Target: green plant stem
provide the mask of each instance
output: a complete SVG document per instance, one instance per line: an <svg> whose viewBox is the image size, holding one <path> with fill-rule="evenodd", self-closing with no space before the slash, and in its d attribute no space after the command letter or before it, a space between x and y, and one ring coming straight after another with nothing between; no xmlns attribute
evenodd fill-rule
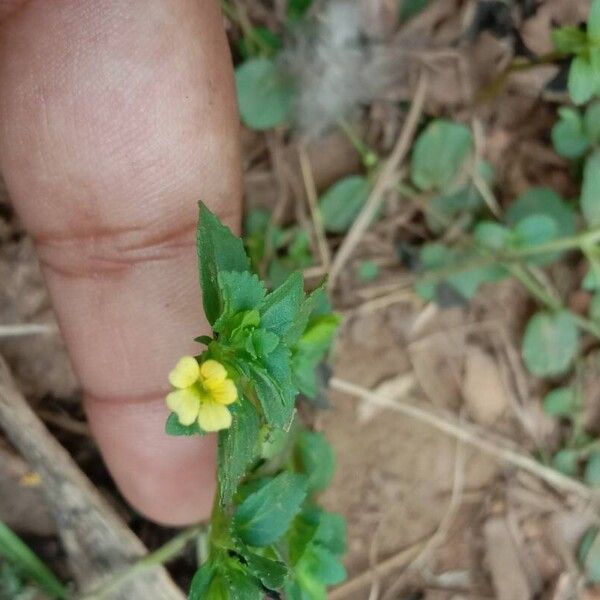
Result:
<svg viewBox="0 0 600 600"><path fill-rule="evenodd" d="M158 565L161 565L173 559L179 555L187 545L189 541L197 537L205 529L205 525L198 525L186 529L175 536L161 547L145 556L118 574L97 590L83 596L79 600L100 600L105 598L109 598L111 594L120 588L123 584L147 570Z"/></svg>
<svg viewBox="0 0 600 600"><path fill-rule="evenodd" d="M259 51L268 55L272 50L269 46L265 44L261 37L256 32L254 28L246 16L241 14L237 7L232 6L227 0L221 0L220 3L221 9L225 16L240 27L243 33L251 43L255 44Z"/></svg>
<svg viewBox="0 0 600 600"><path fill-rule="evenodd" d="M360 156L364 167L370 171L376 168L380 161L379 157L361 138L353 127L343 118L339 118L337 121L339 126Z"/></svg>
<svg viewBox="0 0 600 600"><path fill-rule="evenodd" d="M53 573L27 545L8 527L4 523L0 521L0 556L5 558L8 562L13 564L22 569L28 578L34 582L42 590L48 594L52 598L64 599L69 597L68 590Z"/></svg>

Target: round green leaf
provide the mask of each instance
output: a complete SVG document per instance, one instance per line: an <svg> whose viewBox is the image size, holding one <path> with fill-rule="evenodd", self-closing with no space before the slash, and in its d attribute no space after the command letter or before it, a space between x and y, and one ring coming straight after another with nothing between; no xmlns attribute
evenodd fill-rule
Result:
<svg viewBox="0 0 600 600"><path fill-rule="evenodd" d="M547 415L555 417L571 417L577 408L577 400L575 390L571 387L560 387L553 390L546 395L543 401L543 410Z"/></svg>
<svg viewBox="0 0 600 600"><path fill-rule="evenodd" d="M568 88L571 98L576 105L584 104L592 98L596 90L596 81L595 72L589 60L583 56L578 56L574 58L569 71L568 82Z"/></svg>
<svg viewBox="0 0 600 600"><path fill-rule="evenodd" d="M569 107L559 109L560 120L553 127L551 135L553 144L555 149L558 154L566 158L575 159L584 155L588 148L590 143L584 125L583 119L577 110Z"/></svg>
<svg viewBox="0 0 600 600"><path fill-rule="evenodd" d="M474 233L474 237L477 244L485 248L498 251L505 248L511 236L511 231L506 227L498 223L491 221L481 221L475 228Z"/></svg>
<svg viewBox="0 0 600 600"><path fill-rule="evenodd" d="M255 58L244 62L236 70L235 74L237 95L241 117L244 124L253 129L264 130L277 126L285 121L290 111L293 92L291 84L279 71L275 63L267 58Z"/></svg>
<svg viewBox="0 0 600 600"><path fill-rule="evenodd" d="M531 373L539 377L561 375L568 371L578 350L579 336L577 328L570 314L565 310L556 312L538 312L528 322L522 343L522 353L525 364Z"/></svg>
<svg viewBox="0 0 600 600"><path fill-rule="evenodd" d="M349 176L340 180L327 190L320 199L319 206L324 227L327 231L335 233L342 233L348 230L361 210L368 197L370 189L369 182L362 176Z"/></svg>
<svg viewBox="0 0 600 600"><path fill-rule="evenodd" d="M535 187L530 189L511 204L507 210L505 217L508 224L514 227L520 221L532 215L546 215L552 218L556 222L558 233L561 237L573 235L575 232L576 220L574 211L554 190L544 187Z"/></svg>
<svg viewBox="0 0 600 600"><path fill-rule="evenodd" d="M541 214L537 214L526 217L518 222L514 229L512 240L512 246L517 248L530 247L546 243L557 237L558 227L555 220L547 215Z"/></svg>
<svg viewBox="0 0 600 600"><path fill-rule="evenodd" d="M597 150L587 158L584 169L581 197L581 209L588 226L595 227L600 225L600 149Z"/></svg>
<svg viewBox="0 0 600 600"><path fill-rule="evenodd" d="M571 477L577 476L579 456L576 451L568 449L564 449L559 451L552 457L552 464L553 468L562 473Z"/></svg>
<svg viewBox="0 0 600 600"><path fill-rule="evenodd" d="M414 184L423 191L435 189L442 190L448 190L455 181L472 150L473 142L471 131L464 125L439 118L431 122L421 134L415 143L411 163L411 177Z"/></svg>
<svg viewBox="0 0 600 600"><path fill-rule="evenodd" d="M380 269L377 263L371 260L364 260L359 263L357 270L357 275L358 279L362 282L367 282L371 281L375 279L379 276Z"/></svg>

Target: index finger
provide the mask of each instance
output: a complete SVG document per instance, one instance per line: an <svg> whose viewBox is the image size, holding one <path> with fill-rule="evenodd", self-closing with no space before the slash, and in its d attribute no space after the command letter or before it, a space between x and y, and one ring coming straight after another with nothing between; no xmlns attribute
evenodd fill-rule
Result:
<svg viewBox="0 0 600 600"><path fill-rule="evenodd" d="M238 151L238 124L230 59L218 8L212 0L158 0L132 1L60 0L53 3L31 0L5 21L0 30L0 166L16 208L35 241L42 266L76 372L82 384L90 424L109 468L126 497L142 512L156 520L175 525L207 516L214 489L214 440L169 438L164 434L166 375L179 356L193 350L191 339L207 331L200 300L194 244L197 202L201 198L233 227L237 227L240 213L240 163Z"/></svg>

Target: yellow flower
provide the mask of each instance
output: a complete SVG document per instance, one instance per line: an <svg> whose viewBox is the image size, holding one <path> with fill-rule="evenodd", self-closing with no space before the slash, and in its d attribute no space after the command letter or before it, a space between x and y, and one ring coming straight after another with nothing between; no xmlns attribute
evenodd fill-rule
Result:
<svg viewBox="0 0 600 600"><path fill-rule="evenodd" d="M196 419L201 429L207 432L212 432L230 428L232 420L232 414L226 406L236 401L238 396L237 389L233 381L227 377L227 372L223 365L217 361L212 359L207 360L200 365L193 356L183 356L169 375L169 381L175 390L167 395L166 402L168 407L177 414L180 424L187 426L192 425Z"/></svg>

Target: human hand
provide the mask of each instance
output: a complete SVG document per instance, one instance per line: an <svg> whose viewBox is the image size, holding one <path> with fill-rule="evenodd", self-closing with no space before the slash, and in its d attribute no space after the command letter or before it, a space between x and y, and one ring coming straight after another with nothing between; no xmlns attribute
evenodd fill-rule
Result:
<svg viewBox="0 0 600 600"><path fill-rule="evenodd" d="M239 227L241 187L237 114L231 64L220 12L215 0L0 0L0 169L18 213L35 242L43 271L84 397L89 422L108 467L126 498L143 514L164 524L185 524L208 516L214 490L215 438L175 438L165 435L167 374L181 355L195 350L191 337L209 332L201 307L194 245L197 205L200 198L234 229Z"/></svg>

